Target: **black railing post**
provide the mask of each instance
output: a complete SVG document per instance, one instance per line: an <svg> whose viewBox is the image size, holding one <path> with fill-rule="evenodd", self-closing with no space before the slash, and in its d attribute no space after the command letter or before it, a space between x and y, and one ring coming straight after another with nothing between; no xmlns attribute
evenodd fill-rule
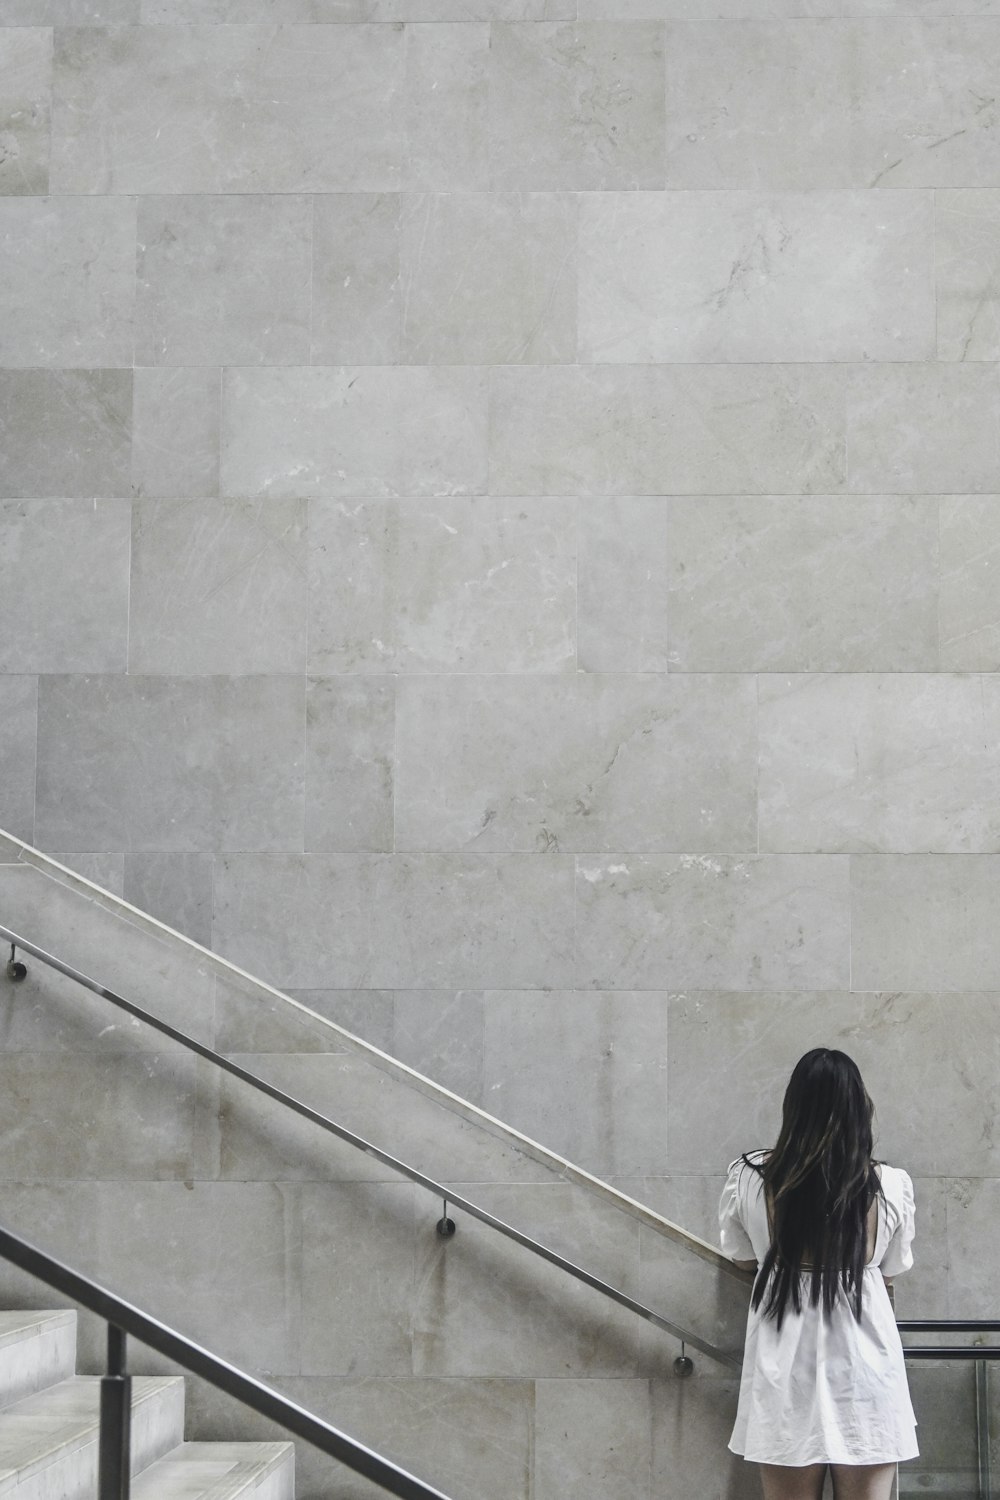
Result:
<svg viewBox="0 0 1000 1500"><path fill-rule="evenodd" d="M124 1330L108 1322L107 1373L101 1380L100 1401L99 1462L98 1500L129 1500L130 1465L131 1378L126 1372L126 1336Z"/></svg>

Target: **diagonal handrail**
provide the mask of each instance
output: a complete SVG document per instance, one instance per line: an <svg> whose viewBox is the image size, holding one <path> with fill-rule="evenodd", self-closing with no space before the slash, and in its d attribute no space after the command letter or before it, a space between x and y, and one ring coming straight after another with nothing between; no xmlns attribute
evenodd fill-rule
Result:
<svg viewBox="0 0 1000 1500"><path fill-rule="evenodd" d="M515 1149L548 1167L572 1184L609 1203L733 1279L743 1281L745 1277L717 1247L528 1136L334 1022L204 946L17 837L0 828L0 851L5 844L18 851L18 859L23 868L32 868L66 887L99 900L106 908L188 950L231 980L250 984L314 1026L327 1030L395 1077L437 1101L443 1107L509 1143Z"/></svg>
<svg viewBox="0 0 1000 1500"><path fill-rule="evenodd" d="M448 1496L249 1374L4 1227L0 1225L0 1256L109 1322L109 1326L122 1330L192 1373L203 1378L230 1395L403 1500L448 1500Z"/></svg>
<svg viewBox="0 0 1000 1500"><path fill-rule="evenodd" d="M740 1357L724 1350L648 1308L644 1304L461 1195L261 1077L102 984L4 925L0 925L0 936L13 945L238 1079L324 1130L374 1158L459 1209L678 1339L725 1366L740 1368Z"/></svg>

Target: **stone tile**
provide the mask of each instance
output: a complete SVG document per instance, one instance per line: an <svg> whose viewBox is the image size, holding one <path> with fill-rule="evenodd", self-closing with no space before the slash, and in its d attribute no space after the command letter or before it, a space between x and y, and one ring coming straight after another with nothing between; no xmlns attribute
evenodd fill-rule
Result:
<svg viewBox="0 0 1000 1500"><path fill-rule="evenodd" d="M574 668L576 568L572 502L562 499L477 499L445 498L423 504L314 501L310 507L310 671L322 673L571 672Z"/></svg>
<svg viewBox="0 0 1000 1500"><path fill-rule="evenodd" d="M308 197L285 193L271 196L231 194L142 198L139 205L136 262L136 361L142 365L303 364L309 357L310 284L312 204Z"/></svg>
<svg viewBox="0 0 1000 1500"><path fill-rule="evenodd" d="M407 1184L368 1184L351 1187L314 1185L302 1188L303 1269L302 1274L302 1373L306 1375L402 1375L411 1373L411 1316L415 1276L415 1201L419 1190Z"/></svg>
<svg viewBox="0 0 1000 1500"><path fill-rule="evenodd" d="M143 497L213 497L219 494L220 407L221 371L214 369L177 369L141 368L134 370L132 492Z"/></svg>
<svg viewBox="0 0 1000 1500"><path fill-rule="evenodd" d="M895 1307L897 1318L944 1318L949 1316L949 1273L948 1208L952 1182L946 1178L914 1178L916 1229L914 1244L914 1267L894 1280ZM916 1341L924 1341L918 1334Z"/></svg>
<svg viewBox="0 0 1000 1500"><path fill-rule="evenodd" d="M765 851L1000 853L1000 768L995 749L1000 728L1000 688L995 677L901 674L763 676L760 680L760 848Z"/></svg>
<svg viewBox="0 0 1000 1500"><path fill-rule="evenodd" d="M503 1495L512 1500L529 1500L530 1449L534 1411L534 1383L529 1380L445 1380L368 1376L351 1380L310 1376L281 1378L281 1392L458 1500L477 1500L482 1494ZM201 1381L186 1381L188 1435L191 1440L214 1440L223 1432L238 1440L281 1440L289 1435ZM298 1500L315 1500L335 1494L338 1500L371 1500L386 1492L344 1468L307 1443L296 1443L295 1487Z"/></svg>
<svg viewBox="0 0 1000 1500"><path fill-rule="evenodd" d="M649 1500L651 1493L651 1444L654 1404L649 1380L539 1379L535 1399L534 1494L537 1500L563 1500L569 1490L579 1500L603 1500L612 1493L619 1500Z"/></svg>
<svg viewBox="0 0 1000 1500"><path fill-rule="evenodd" d="M708 6L701 0L618 0L615 13L622 19L643 19L658 18L696 20L802 20L807 9L802 0L715 0ZM808 0L808 17L814 20L825 17L844 19L849 17L920 18L954 16L958 8L953 0ZM996 0L961 0L961 15L996 14ZM607 0L580 0L580 15L605 15Z"/></svg>
<svg viewBox="0 0 1000 1500"><path fill-rule="evenodd" d="M947 991L1000 989L1000 961L993 940L993 915L1000 892L1000 858L992 854L959 860L945 853L851 855L850 859L852 923L852 987L859 990Z"/></svg>
<svg viewBox="0 0 1000 1500"><path fill-rule="evenodd" d="M570 851L756 850L756 686L750 677L579 674L564 678L440 676L399 681L397 690L396 849L460 848L481 850Z"/></svg>
<svg viewBox="0 0 1000 1500"><path fill-rule="evenodd" d="M124 858L125 900L205 947L211 946L212 904L212 855L205 853L128 853Z"/></svg>
<svg viewBox="0 0 1000 1500"><path fill-rule="evenodd" d="M651 188L664 186L664 108L663 27L656 22L586 21L582 22L537 22L530 25L495 23L491 34L490 73L490 185L493 190Z"/></svg>
<svg viewBox="0 0 1000 1500"><path fill-rule="evenodd" d="M122 672L125 667L128 630L130 503L126 500L0 500L0 569L7 584L0 593L0 671L17 673L48 672Z"/></svg>
<svg viewBox="0 0 1000 1500"><path fill-rule="evenodd" d="M270 1183L189 1183L107 1184L100 1193L98 1276L120 1293L223 1357L268 1380L274 1372L298 1369L301 1248L298 1189Z"/></svg>
<svg viewBox="0 0 1000 1500"><path fill-rule="evenodd" d="M418 1282L413 1321L414 1374L462 1376L643 1377L662 1369L666 1349L663 1334L633 1313L485 1225L456 1211L458 1230L453 1239L439 1240L432 1229L419 1240ZM628 1282L638 1264L638 1223L566 1184L494 1186L475 1185L465 1190L484 1209L613 1284Z"/></svg>
<svg viewBox="0 0 1000 1500"><path fill-rule="evenodd" d="M906 1370L917 1426L920 1455L900 1470L900 1482L905 1485L904 1495L937 1491L957 1496L974 1496L979 1488L978 1462L976 1436L976 1378L974 1365L942 1359L934 1362L911 1361ZM971 1338L966 1334L955 1334L956 1341ZM996 1380L994 1364L991 1371L991 1384ZM919 1342L936 1342L924 1336Z"/></svg>
<svg viewBox="0 0 1000 1500"><path fill-rule="evenodd" d="M598 505L582 501L577 505L578 587L578 669L597 672L636 671L667 671L669 664L668 609L669 509L659 497L604 497ZM622 600L628 600L628 609L622 609Z"/></svg>
<svg viewBox="0 0 1000 1500"><path fill-rule="evenodd" d="M473 1120L463 1119L434 1099L385 1072L358 1051L340 1053L288 1055L231 1053L234 1062L437 1183L516 1181L543 1182L551 1178L551 1172ZM244 1081L220 1074L210 1129L215 1137L207 1170L229 1180L293 1180L348 1183L369 1182L405 1183L408 1179L398 1169L272 1100ZM418 1211L431 1230L441 1215L441 1200L422 1187ZM475 1202L478 1187L467 1195Z"/></svg>
<svg viewBox="0 0 1000 1500"><path fill-rule="evenodd" d="M62 193L296 193L393 190L399 186L404 140L401 107L404 54L402 29L385 26L191 26L97 30L62 29L55 42L51 191Z"/></svg>
<svg viewBox="0 0 1000 1500"><path fill-rule="evenodd" d="M308 680L306 688L306 733L305 810L306 849L322 851L385 850L393 849L395 752L395 683L391 680L350 677Z"/></svg>
<svg viewBox="0 0 1000 1500"><path fill-rule="evenodd" d="M399 255L400 195L339 193L314 198L311 359L315 363L395 364L401 359L401 301Z"/></svg>
<svg viewBox="0 0 1000 1500"><path fill-rule="evenodd" d="M485 1096L491 1113L602 1179L613 1173L639 1174L663 1170L667 1147L667 1001L662 994L490 992L485 997Z"/></svg>
<svg viewBox="0 0 1000 1500"><path fill-rule="evenodd" d="M569 981L573 897L571 865L565 856L445 854L402 854L233 855L218 861L216 871L214 947L233 962L275 984L304 988L408 988L419 978L421 988L560 985ZM337 925L330 926L329 912L338 912Z"/></svg>
<svg viewBox="0 0 1000 1500"><path fill-rule="evenodd" d="M37 727L37 679L33 676L3 675L0 679L0 763L6 768L0 782L0 827L17 837L32 842L34 829L35 778Z"/></svg>
<svg viewBox="0 0 1000 1500"><path fill-rule="evenodd" d="M999 119L991 81L1000 65L1000 37L991 21L964 16L938 20L904 17L801 19L765 21L701 20L666 23L666 185L672 187L758 189L996 186L997 172L992 130Z"/></svg>
<svg viewBox="0 0 1000 1500"><path fill-rule="evenodd" d="M672 367L668 366L496 368L491 374L490 491L503 494L606 494L835 493L845 488L844 372L836 366L738 366Z"/></svg>
<svg viewBox="0 0 1000 1500"><path fill-rule="evenodd" d="M927 671L938 665L938 502L927 497L703 497L670 500L667 563L670 665L678 671Z"/></svg>
<svg viewBox="0 0 1000 1500"><path fill-rule="evenodd" d="M6 1180L57 1179L143 1180L190 1177L192 1170L192 1089L195 1060L173 1054L146 1053L132 1061L82 1051L74 1055L18 1052L0 1058L0 1139L0 1174ZM128 1130L120 1128L126 1118Z"/></svg>
<svg viewBox="0 0 1000 1500"><path fill-rule="evenodd" d="M229 983L219 978L216 988L216 1048L221 1051L262 1053L274 1051L291 1053L352 1051L336 1032L281 999L277 999L248 981ZM389 990L290 990L286 993L316 1013L384 1051L391 1051L393 1020L393 994Z"/></svg>
<svg viewBox="0 0 1000 1500"><path fill-rule="evenodd" d="M486 488L487 406L486 372L468 367L416 368L384 367L232 369L224 371L222 401L222 488L223 494L272 497L438 495L482 493Z"/></svg>
<svg viewBox="0 0 1000 1500"><path fill-rule="evenodd" d="M948 670L993 672L1000 669L1000 616L996 604L996 572L1000 551L1000 497L992 496L945 496L940 499L940 591L939 610L941 667Z"/></svg>
<svg viewBox="0 0 1000 1500"><path fill-rule="evenodd" d="M287 847L302 842L302 757L303 685L294 678L72 678L55 676L42 680L39 707L39 763L36 831L43 845L87 849L109 847L127 851L193 852L238 847Z"/></svg>
<svg viewBox="0 0 1000 1500"><path fill-rule="evenodd" d="M0 364L7 368L127 366L132 364L135 281L136 205L130 198L9 198L0 198Z"/></svg>
<svg viewBox="0 0 1000 1500"><path fill-rule="evenodd" d="M81 852L72 852L68 854L55 853L52 857L86 879L117 896L124 896L125 856L119 853Z"/></svg>
<svg viewBox="0 0 1000 1500"><path fill-rule="evenodd" d="M306 660L306 509L304 501L195 500L136 502L133 521L129 645L129 668L131 672L171 675L303 673Z"/></svg>
<svg viewBox="0 0 1000 1500"><path fill-rule="evenodd" d="M983 1316L983 1308L995 1306L995 1281L989 1256L983 1254L983 1247L990 1243L991 1225L996 1222L1000 1184L992 1173L987 1179L963 1175L944 1185L947 1231L947 1271L949 1316L953 1318L978 1318Z"/></svg>
<svg viewBox="0 0 1000 1500"><path fill-rule="evenodd" d="M997 360L1000 350L1000 190L943 190L935 196L936 269L938 320L937 358L945 360Z"/></svg>
<svg viewBox="0 0 1000 1500"><path fill-rule="evenodd" d="M993 1035L989 1017L997 1004L995 995L931 993L851 993L832 991L807 995L772 991L760 996L693 990L669 996L668 1018L668 1149L663 1158L672 1173L721 1173L742 1151L773 1144L780 1126L782 1097L794 1064L810 1048L821 1045L840 1048L856 1060L876 1108L876 1154L916 1176L951 1176L964 1167L971 1175L995 1175L998 1152L981 1125L1000 1105L1000 1042ZM707 1112L703 1105L706 1079L715 1095L726 1100L725 1111ZM961 1039L976 1035L977 1047L970 1050ZM920 1098L919 1119L911 1105ZM717 1226L708 1238L717 1243Z"/></svg>
<svg viewBox="0 0 1000 1500"><path fill-rule="evenodd" d="M349 4L341 0L141 0L142 20L147 23L172 24L197 21L217 23L283 22L317 23L330 22L461 22L467 25L473 21L558 19L571 16L570 0L475 0L471 4L464 0L350 0ZM19 0L24 5L33 0Z"/></svg>
<svg viewBox="0 0 1000 1500"><path fill-rule="evenodd" d="M876 197L864 192L758 193L752 192L605 193L580 199L580 360L601 363L749 361L923 360L933 358L935 347L934 219L931 192L900 192Z"/></svg>
<svg viewBox="0 0 1000 1500"><path fill-rule="evenodd" d="M386 0L397 9L409 11L408 20L436 23L406 25L406 145L403 184L407 191L449 190L462 193L489 189L489 75L491 44L490 20L546 19L557 12L567 13L570 0ZM441 12L441 20L430 12Z"/></svg>
<svg viewBox="0 0 1000 1500"><path fill-rule="evenodd" d="M99 26L139 22L140 0L4 0L0 14L4 25L12 26L21 24L59 26Z"/></svg>
<svg viewBox="0 0 1000 1500"><path fill-rule="evenodd" d="M44 194L48 192L50 114L52 75L52 34L45 21L38 21L31 15L30 1L19 11L15 1L15 17L4 22L6 28L0 36L0 194Z"/></svg>
<svg viewBox="0 0 1000 1500"><path fill-rule="evenodd" d="M919 366L891 365L853 370L848 389L847 422L850 459L849 488L853 493L975 493L1000 491L1000 454L991 423L1000 397L1000 376L995 365L927 364Z"/></svg>
<svg viewBox="0 0 1000 1500"><path fill-rule="evenodd" d="M131 369L86 370L38 370L0 371L0 496L16 498L80 495L103 498L128 494L132 390Z"/></svg>
<svg viewBox="0 0 1000 1500"><path fill-rule="evenodd" d="M726 987L751 991L776 988L819 989L848 986L851 954L847 856L657 856L628 854L611 863L593 856L577 857L577 985L594 988Z"/></svg>
<svg viewBox="0 0 1000 1500"><path fill-rule="evenodd" d="M384 1049L403 1063L474 1104L484 1108L484 995L482 991L457 991L399 990L394 993L392 1033ZM493 1101L489 1101L490 1111L496 1113Z"/></svg>
<svg viewBox="0 0 1000 1500"><path fill-rule="evenodd" d="M680 1380L668 1378L655 1384L652 1408L652 1494L668 1494L679 1473L692 1492L704 1500L757 1500L760 1488L758 1467L727 1451L737 1407L739 1380L738 1374L719 1378L710 1362L695 1354L695 1379Z"/></svg>
<svg viewBox="0 0 1000 1500"><path fill-rule="evenodd" d="M576 353L576 297L577 196L551 193L483 194L408 194L403 201L400 228L402 358L409 363L533 364L574 361Z"/></svg>

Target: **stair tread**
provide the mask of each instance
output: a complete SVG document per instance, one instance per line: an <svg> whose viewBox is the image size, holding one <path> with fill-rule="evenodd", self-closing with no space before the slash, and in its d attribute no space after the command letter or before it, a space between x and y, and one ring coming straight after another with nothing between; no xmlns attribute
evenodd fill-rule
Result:
<svg viewBox="0 0 1000 1500"><path fill-rule="evenodd" d="M42 1332L61 1326L69 1326L76 1322L76 1312L71 1309L58 1309L49 1311L0 1311L0 1348L37 1335Z"/></svg>
<svg viewBox="0 0 1000 1500"><path fill-rule="evenodd" d="M259 1481L280 1465L291 1460L294 1450L291 1442L272 1442L209 1441L183 1443L133 1479L131 1491L134 1500L219 1500L230 1500Z"/></svg>
<svg viewBox="0 0 1000 1500"><path fill-rule="evenodd" d="M42 1468L60 1456L92 1441L99 1425L100 1378L75 1376L24 1398L0 1411L0 1488L6 1487L20 1476ZM184 1383L180 1376L132 1377L132 1410L167 1389Z"/></svg>

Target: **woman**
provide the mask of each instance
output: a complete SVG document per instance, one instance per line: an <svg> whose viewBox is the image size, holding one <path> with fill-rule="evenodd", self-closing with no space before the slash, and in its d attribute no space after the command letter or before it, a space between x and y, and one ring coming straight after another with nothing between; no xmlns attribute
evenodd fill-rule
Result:
<svg viewBox="0 0 1000 1500"><path fill-rule="evenodd" d="M906 1172L873 1161L873 1107L854 1061L841 1052L818 1047L799 1059L786 1090L780 1134L773 1150L745 1154L731 1165L720 1205L722 1248L738 1265L758 1269L751 1299L737 1417L729 1448L760 1465L765 1500L819 1500L829 1466L837 1500L889 1500L897 1462L916 1456L915 1421L908 1391L902 1349L887 1289L888 1279L910 1267L914 1219L913 1187Z"/></svg>

